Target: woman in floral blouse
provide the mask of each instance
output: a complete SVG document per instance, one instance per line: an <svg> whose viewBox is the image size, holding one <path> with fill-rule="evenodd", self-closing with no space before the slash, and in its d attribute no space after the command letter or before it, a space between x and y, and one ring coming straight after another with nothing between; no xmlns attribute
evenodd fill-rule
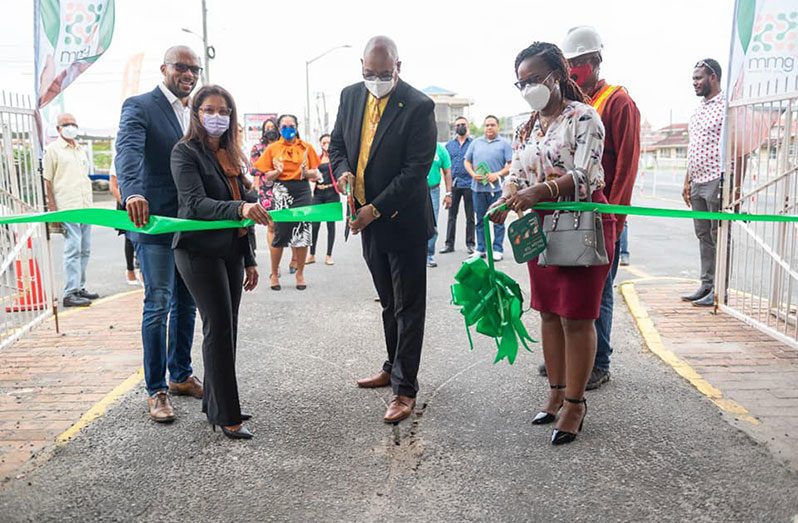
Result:
<svg viewBox="0 0 798 523"><path fill-rule="evenodd" d="M582 200L591 195L594 202L607 203L602 191L604 179L601 163L604 141L604 129L600 118L569 75L566 61L558 47L550 43L536 42L517 56L515 66L518 81L516 85L532 109L530 120L518 129L513 160L503 195L494 206L506 203L509 210L522 212L545 200L555 201L559 197L573 197L576 188ZM574 441L588 409L583 395L595 358L597 342L594 321L599 315L601 295L610 265L587 267L541 267L535 258L528 263L531 292L531 306L541 313L543 351L550 384L550 394L546 406L533 420L533 424L545 424L557 421L551 442L556 445ZM603 215L605 244L611 261L615 242L613 215ZM507 211L493 214L494 221L504 222ZM542 218L547 212L536 211Z"/></svg>

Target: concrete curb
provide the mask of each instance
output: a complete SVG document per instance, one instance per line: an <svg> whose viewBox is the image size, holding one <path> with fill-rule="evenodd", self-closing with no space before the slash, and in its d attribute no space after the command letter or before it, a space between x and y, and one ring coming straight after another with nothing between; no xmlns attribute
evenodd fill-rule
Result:
<svg viewBox="0 0 798 523"><path fill-rule="evenodd" d="M653 321L649 316L645 306L641 303L633 281L628 281L620 284L619 289L643 339L647 348L664 362L670 366L702 394L709 398L722 411L732 415L741 421L756 425L760 424L759 420L752 416L745 407L729 399L723 397L722 392L705 379L685 361L677 356L665 347Z"/></svg>

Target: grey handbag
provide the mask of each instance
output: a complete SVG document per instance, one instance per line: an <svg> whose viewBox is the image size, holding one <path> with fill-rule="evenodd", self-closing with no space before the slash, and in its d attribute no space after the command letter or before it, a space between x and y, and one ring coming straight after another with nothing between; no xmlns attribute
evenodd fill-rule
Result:
<svg viewBox="0 0 798 523"><path fill-rule="evenodd" d="M543 223L543 231L546 236L547 246L544 252L540 254L538 261L539 266L584 267L607 265L609 261L604 240L604 234L601 213L594 211L573 212L569 211L556 211L552 214L545 216ZM575 189L574 195L575 201L579 201L579 184L576 172L572 170L571 175L574 179ZM588 189L587 201L591 201L591 196Z"/></svg>

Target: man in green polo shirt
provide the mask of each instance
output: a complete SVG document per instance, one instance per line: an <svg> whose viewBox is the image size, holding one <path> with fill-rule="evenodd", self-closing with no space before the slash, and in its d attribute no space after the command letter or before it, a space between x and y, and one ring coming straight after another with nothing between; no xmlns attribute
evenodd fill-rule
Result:
<svg viewBox="0 0 798 523"><path fill-rule="evenodd" d="M440 198L440 188L441 178L443 177L446 190L444 197L444 208L448 209L451 204L452 181L451 176L451 161L449 153L442 144L437 143L435 156L427 178L436 227L436 232L428 241L428 247L427 266L431 268L436 267L437 263L434 258L436 239L437 241L437 228Z"/></svg>

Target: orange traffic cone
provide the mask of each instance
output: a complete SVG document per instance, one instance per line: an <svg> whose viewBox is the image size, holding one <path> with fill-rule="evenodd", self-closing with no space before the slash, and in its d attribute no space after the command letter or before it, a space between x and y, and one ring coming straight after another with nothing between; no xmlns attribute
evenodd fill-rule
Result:
<svg viewBox="0 0 798 523"><path fill-rule="evenodd" d="M28 237L27 244L27 252L21 253L20 259L15 261L15 270L18 290L18 294L13 305L6 307L6 312L19 312L26 311L45 310L47 306L44 292L44 288L38 263L33 255L32 240Z"/></svg>

